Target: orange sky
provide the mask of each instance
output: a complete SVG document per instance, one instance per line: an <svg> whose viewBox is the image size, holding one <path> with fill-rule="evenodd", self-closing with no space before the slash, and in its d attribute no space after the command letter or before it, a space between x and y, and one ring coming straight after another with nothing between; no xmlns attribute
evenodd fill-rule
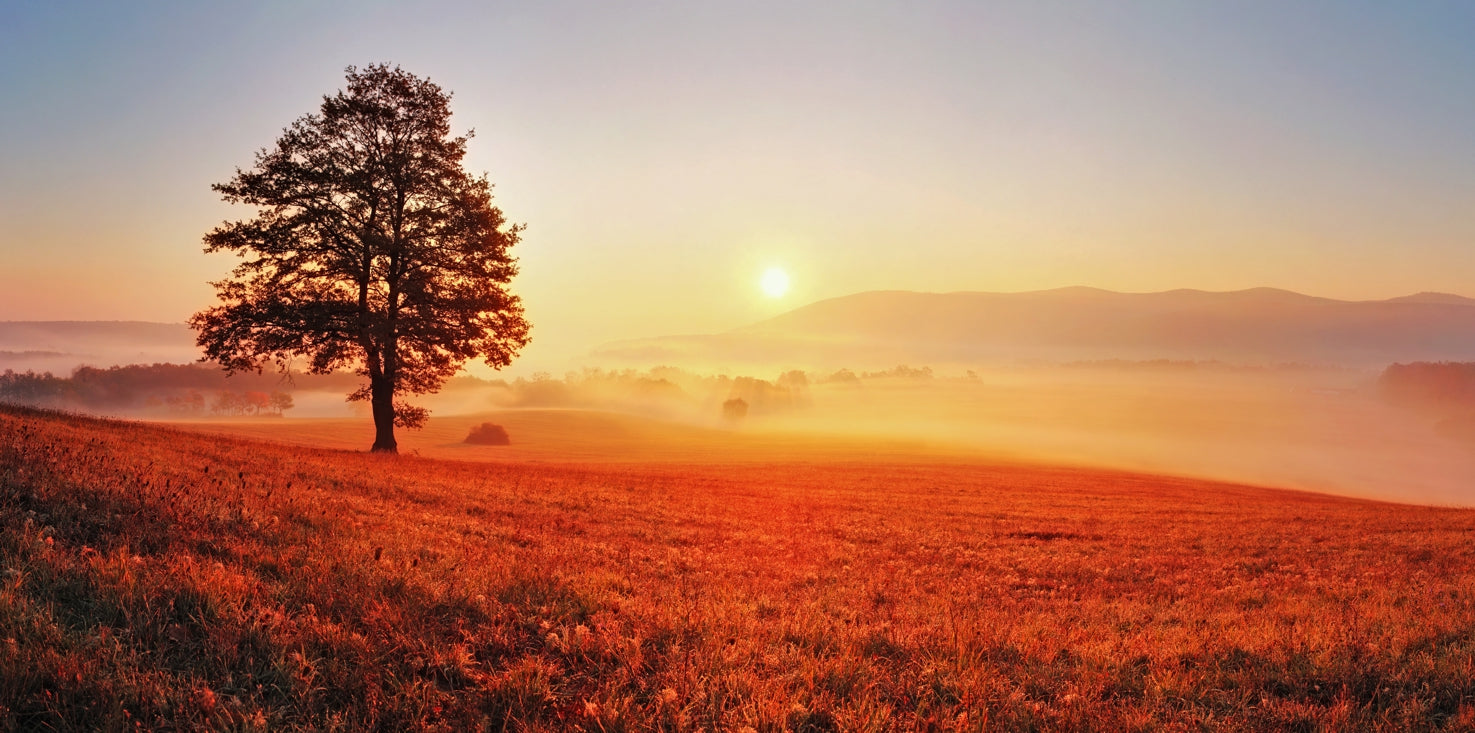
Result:
<svg viewBox="0 0 1475 733"><path fill-rule="evenodd" d="M210 189L341 84L343 66L389 60L452 89L456 124L476 128L469 167L489 172L508 217L528 224L517 282L535 327L528 364L555 366L593 343L628 337L723 330L820 298L873 289L1016 291L1081 284L1120 290L1280 288L1342 298L1382 298L1430 289L1475 295L1475 87L1472 10L1349 3L1093 4L859 3L550 4L329 7L262 3L248 7L39 5L6 9L0 21L0 313L0 319L137 319L178 322L211 301L207 280L222 276L231 260L200 254L200 237L223 218L250 215L219 203ZM769 266L787 269L794 285L783 299L764 298L757 281Z"/></svg>

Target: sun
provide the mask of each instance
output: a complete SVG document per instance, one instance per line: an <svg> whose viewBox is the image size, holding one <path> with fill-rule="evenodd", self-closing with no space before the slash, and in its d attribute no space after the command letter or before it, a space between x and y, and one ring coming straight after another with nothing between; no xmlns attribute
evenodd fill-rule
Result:
<svg viewBox="0 0 1475 733"><path fill-rule="evenodd" d="M764 272L760 280L760 286L763 292L770 298L778 298L782 296L790 289L790 277L783 269L776 267L771 267Z"/></svg>

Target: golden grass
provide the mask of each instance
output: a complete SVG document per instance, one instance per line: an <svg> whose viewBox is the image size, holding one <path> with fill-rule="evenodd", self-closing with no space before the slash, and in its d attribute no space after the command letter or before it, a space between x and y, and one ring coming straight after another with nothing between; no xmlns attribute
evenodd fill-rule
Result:
<svg viewBox="0 0 1475 733"><path fill-rule="evenodd" d="M589 463L697 463L825 461L914 461L918 459L977 462L979 449L949 444L943 441L865 436L839 436L812 430L782 430L759 424L757 429L730 429L713 425L676 422L608 411L573 409L513 409L457 415L435 416L424 429L396 431L402 455L463 461ZM373 442L372 424L367 418L294 418L282 420L224 419L163 423L182 430L323 448L363 451ZM488 421L503 425L511 436L511 446L482 446L463 442L472 427Z"/></svg>
<svg viewBox="0 0 1475 733"><path fill-rule="evenodd" d="M911 458L729 462L693 451L688 462L468 462L359 454L0 407L0 719L10 728L105 728L619 730L839 730L1472 729L1475 707L1475 512L1394 505L1127 473Z"/></svg>

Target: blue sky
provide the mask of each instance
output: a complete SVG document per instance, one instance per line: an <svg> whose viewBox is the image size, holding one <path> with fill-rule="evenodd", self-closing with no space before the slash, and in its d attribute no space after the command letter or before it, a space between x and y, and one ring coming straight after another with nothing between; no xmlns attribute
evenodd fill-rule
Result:
<svg viewBox="0 0 1475 733"><path fill-rule="evenodd" d="M1426 289L1475 294L1475 6L1467 3L1104 2L1092 3L425 3L8 3L0 8L0 319L127 318L179 321L211 301L206 281L224 274L229 259L200 254L200 237L222 219L249 215L221 204L210 189L341 84L344 66L390 60L451 89L456 126L476 129L468 167L490 173L509 218L528 223L518 289L536 326L533 356L550 362L607 339L730 328L818 298L871 289L1024 290L1081 284L1123 290L1273 286L1336 297L1383 298ZM762 270L788 269L795 288L785 299L766 299L756 285Z"/></svg>

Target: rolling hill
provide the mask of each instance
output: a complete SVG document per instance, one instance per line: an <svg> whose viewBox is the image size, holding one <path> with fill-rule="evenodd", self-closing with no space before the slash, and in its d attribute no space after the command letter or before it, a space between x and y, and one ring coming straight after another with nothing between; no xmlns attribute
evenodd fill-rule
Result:
<svg viewBox="0 0 1475 733"><path fill-rule="evenodd" d="M1379 301L1343 301L1266 288L1229 292L1178 290L1153 293L1122 293L1082 287L1019 293L873 291L825 300L722 334L657 338L608 344L592 353L597 360L718 364L777 363L811 367L882 366L906 362L944 364L1003 364L1111 359L1138 360L1208 360L1254 364L1301 363L1375 368L1396 361L1475 360L1475 300L1449 294L1425 293Z"/></svg>
<svg viewBox="0 0 1475 733"><path fill-rule="evenodd" d="M200 352L195 345L193 332L185 324L132 321L0 321L0 369L51 371L63 374L82 364L101 367L134 363L187 363L197 360Z"/></svg>
<svg viewBox="0 0 1475 733"><path fill-rule="evenodd" d="M1406 506L1141 474L1023 464L934 462L925 455L859 462L790 458L739 465L677 437L689 463L531 460L459 461L335 451L0 406L0 478L0 626L0 726L8 730L956 730L1323 730L1471 730L1474 725L1475 511Z"/></svg>

